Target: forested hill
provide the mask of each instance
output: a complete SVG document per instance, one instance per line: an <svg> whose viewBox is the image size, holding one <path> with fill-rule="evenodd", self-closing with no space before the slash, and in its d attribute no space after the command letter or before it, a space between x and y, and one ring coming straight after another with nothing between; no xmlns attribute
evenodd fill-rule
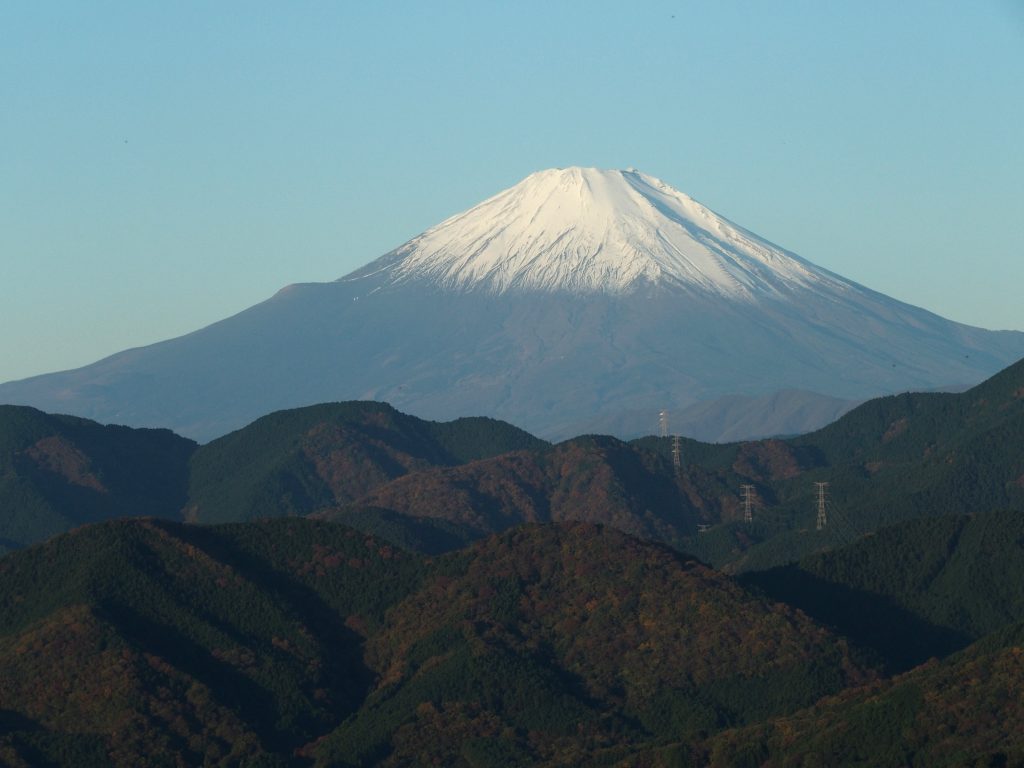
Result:
<svg viewBox="0 0 1024 768"><path fill-rule="evenodd" d="M793 715L718 735L705 745L699 764L713 768L733 768L737 766L775 766L785 768L804 766L920 766L924 768L959 768L963 766L1024 766L1024 696L1020 695L1024 678L1024 624L1017 624L982 640L947 660L930 662L904 675L832 697ZM663 765L668 749L650 752L634 764Z"/></svg>
<svg viewBox="0 0 1024 768"><path fill-rule="evenodd" d="M606 524L640 537L680 546L685 538L694 534L704 517L702 502L692 496L686 480L662 457L611 437L587 435L539 450L514 452L454 467L435 468L410 474L380 486L349 505L321 512L318 516L346 523L368 510L457 524L467 538L479 538L525 523L573 520Z"/></svg>
<svg viewBox="0 0 1024 768"><path fill-rule="evenodd" d="M640 536L662 541L730 571L758 570L793 561L815 552L841 547L887 525L916 518L1024 508L1024 396L1024 363L1019 363L985 383L963 394L908 394L870 401L818 433L790 439L715 445L680 438L677 465L673 438L645 438L626 445L611 438L581 437L553 446L452 467L436 467L403 475L338 508L318 514L359 525L372 513L457 525L460 542L530 521L580 519L606 523ZM816 483L825 485L826 525L817 529ZM744 521L744 486L750 486L752 521Z"/></svg>
<svg viewBox="0 0 1024 768"><path fill-rule="evenodd" d="M647 438L626 444L609 437L585 436L552 446L511 425L489 419L467 418L445 423L422 421L381 403L361 402L326 404L272 414L201 448L164 430L127 430L10 406L0 412L0 546L14 548L88 521L143 514L207 523L290 515L325 515L424 551L439 552L525 522L555 520L602 522L643 537L661 541L733 572L764 569L847 544L886 525L922 517L1024 507L1024 363L1019 363L964 394L908 394L867 402L820 432L790 439L713 446L681 438L677 457L672 438ZM827 526L816 525L816 487L827 483ZM750 492L752 520L746 521L743 497Z"/></svg>
<svg viewBox="0 0 1024 768"><path fill-rule="evenodd" d="M103 426L85 419L51 415L23 406L0 406L0 552L30 544L82 524L106 519L145 515L205 522L240 520L288 514L303 514L355 498L402 474L439 465L452 465L513 450L540 448L548 444L506 423L484 418L465 418L446 423L428 422L403 414L380 402L332 403L273 414L204 447L164 430ZM416 529L412 521L401 529Z"/></svg>
<svg viewBox="0 0 1024 768"><path fill-rule="evenodd" d="M425 755L439 765L841 765L849 754L870 765L1014 764L1021 741L999 729L998 715L1015 728L1022 716L1019 623L1024 617L1021 543L1024 539L1024 366L1018 365L962 395L903 395L867 403L824 431L798 438L725 445L653 437L631 443L591 435L552 445L489 418L427 423L375 402L330 404L274 414L202 448L163 430L130 430L18 408L0 408L0 508L11 547L83 522L150 513L157 516L88 525L0 560L0 763L16 766L183 765L263 766L405 765ZM815 526L814 483L827 483L827 524ZM743 485L752 487L752 521L744 521ZM684 552L745 575L736 581ZM180 522L258 518L267 520L188 526ZM309 518L330 516L351 526Z"/></svg>
<svg viewBox="0 0 1024 768"><path fill-rule="evenodd" d="M509 424L489 418L463 418L448 422L429 422L402 413L383 403L361 401L329 404L276 412L260 419L245 427L199 448L191 462L188 519L199 522L226 522L289 514L304 514L354 500L398 476L438 466L451 466L512 451L542 448L548 444Z"/></svg>
<svg viewBox="0 0 1024 768"><path fill-rule="evenodd" d="M295 518L205 528L155 520L116 521L92 526L0 559L0 762L14 766L141 766L174 765L251 766L406 765L425 756L447 765L574 764L623 760L640 749L684 735L694 742L729 725L790 712L874 675L849 653L844 642L797 612L752 595L725 576L659 545L644 543L612 530L583 524L524 527L443 558L428 561L343 526Z"/></svg>
<svg viewBox="0 0 1024 768"><path fill-rule="evenodd" d="M757 445L765 452L772 441L720 446L684 442L683 449L695 467L694 472L708 471L728 485L739 500L741 483L752 483L757 501L753 526L726 517L706 535L686 546L707 561L736 570L756 570L793 561L814 552L841 546L884 526L906 520L939 515L981 513L1002 509L1024 510L1024 368L1023 360L974 388L959 394L911 393L869 401L818 432L778 442L774 462L751 462L745 457ZM817 530L816 483L827 483L827 521L825 530ZM668 439L647 438L641 444L668 457L672 446Z"/></svg>
<svg viewBox="0 0 1024 768"><path fill-rule="evenodd" d="M883 529L844 548L806 558L799 563L744 575L741 582L802 610L864 646L874 648L893 671L902 671L933 657L941 657L995 631L1024 620L1024 512L1004 511L977 515L922 518Z"/></svg>
<svg viewBox="0 0 1024 768"><path fill-rule="evenodd" d="M795 608L770 601L726 576L672 550L602 527L579 523L520 527L443 557L424 559L345 526L299 518L199 527L153 519L95 524L2 558L0 567L0 763L18 768L195 765L264 768L433 764L460 766L570 765L667 766L847 765L898 766L1017 765L1024 757L1024 648L1020 623L1002 627L960 653L883 680L860 650ZM888 558L853 551L832 555L831 573L881 566L877 577L898 579L909 530ZM949 571L977 569L986 534L956 520L962 553L950 558ZM902 601L924 607L942 592L915 583L929 567L903 568ZM993 597L982 597L980 615L992 614ZM963 588L961 610L981 583Z"/></svg>
<svg viewBox="0 0 1024 768"><path fill-rule="evenodd" d="M102 425L77 417L50 415L29 407L4 405L0 407L0 552L44 539L78 525L111 518L144 515L177 517L188 499L188 460L197 445L166 430L138 429Z"/></svg>
<svg viewBox="0 0 1024 768"><path fill-rule="evenodd" d="M930 446L952 446L977 439L981 435L1005 428L1024 413L1024 360L1021 360L978 385L962 393L909 393L869 400L825 428L793 440L796 445L815 445L829 462L838 461L852 454L882 460L910 460L918 457Z"/></svg>

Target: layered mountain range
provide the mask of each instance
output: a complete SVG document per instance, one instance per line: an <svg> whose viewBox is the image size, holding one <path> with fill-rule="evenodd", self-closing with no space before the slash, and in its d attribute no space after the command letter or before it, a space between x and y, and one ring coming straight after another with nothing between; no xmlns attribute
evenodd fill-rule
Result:
<svg viewBox="0 0 1024 768"><path fill-rule="evenodd" d="M426 560L343 526L282 519L234 526L197 527L143 519L102 524L0 559L0 763L11 766L267 766L271 768L431 764L486 766L616 763L647 746L704 735L809 705L822 696L876 677L841 640L800 613L750 593L722 574L654 544L586 524L521 528L447 557Z"/></svg>
<svg viewBox="0 0 1024 768"><path fill-rule="evenodd" d="M492 418L423 421L378 402L333 403L277 412L203 446L167 431L113 427L20 406L0 406L0 547L18 548L65 528L71 531L0 557L0 764L22 767L190 765L274 767L436 764L464 766L1015 765L1024 760L1022 671L1024 611L1024 360L963 394L908 394L871 400L815 434L731 445L649 437L629 442L589 435L554 445ZM827 525L815 526L814 485L828 483ZM752 490L751 519L743 511L744 486Z"/></svg>
<svg viewBox="0 0 1024 768"><path fill-rule="evenodd" d="M440 558L423 558L345 526L293 518L208 527L137 518L94 525L0 559L0 758L4 765L90 767L157 765L274 766L409 765L422 759L459 766L607 764L627 766L689 765L1016 765L1022 754L1022 614L1019 513L918 520L792 567L736 580L666 548L604 527L579 523L520 527ZM981 634L983 639L942 662L924 660L962 647ZM920 666L886 681L879 660L897 670Z"/></svg>
<svg viewBox="0 0 1024 768"><path fill-rule="evenodd" d="M146 514L197 523L223 523L281 516L316 515L372 532L409 548L435 554L527 522L580 521L610 525L639 537L661 541L729 571L762 569L853 540L885 525L933 515L1020 508L1024 503L1024 364L1024 360L962 394L916 393L871 400L820 431L785 440L711 444L667 438L646 437L626 443L610 436L582 436L553 445L507 423L480 417L438 423L419 420L382 403L358 402L317 405L270 414L237 431L202 446L167 431L106 427L77 418L53 416L22 406L0 406L0 549L23 546L89 521ZM817 529L815 483L828 484L828 525ZM752 521L744 520L743 485L752 489Z"/></svg>
<svg viewBox="0 0 1024 768"><path fill-rule="evenodd" d="M673 411L673 430L713 439L802 432L829 422L861 398L892 392L971 385L1024 355L1024 334L969 328L877 293L809 263L723 218L665 183L640 172L569 168L537 172L517 185L438 225L335 283L291 285L260 305L189 335L112 356L84 368L0 385L0 400L120 424L167 427L199 441L213 439L274 410L333 400L379 399L422 417L442 420L470 414L503 418L547 439L600 430L628 437L653 432L659 410Z"/></svg>

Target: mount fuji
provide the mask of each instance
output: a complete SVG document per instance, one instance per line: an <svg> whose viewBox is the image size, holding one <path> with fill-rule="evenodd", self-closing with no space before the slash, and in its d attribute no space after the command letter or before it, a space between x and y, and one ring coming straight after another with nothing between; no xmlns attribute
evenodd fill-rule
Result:
<svg viewBox="0 0 1024 768"><path fill-rule="evenodd" d="M332 400L377 399L424 418L491 415L552 439L600 429L626 436L654 432L658 410L673 412L673 431L686 432L687 412L705 439L753 437L820 427L854 401L891 392L972 385L1024 355L1024 333L970 328L885 296L814 265L736 225L662 181L634 170L568 168L542 171L425 232L336 282L292 285L248 310L188 335L111 356L84 368L0 384L0 401L137 426L163 426L199 440L212 439L273 410Z"/></svg>

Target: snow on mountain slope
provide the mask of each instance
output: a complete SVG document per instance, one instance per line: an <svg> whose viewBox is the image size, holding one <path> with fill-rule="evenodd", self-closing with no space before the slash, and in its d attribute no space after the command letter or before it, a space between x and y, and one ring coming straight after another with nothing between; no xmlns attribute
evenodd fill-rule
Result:
<svg viewBox="0 0 1024 768"><path fill-rule="evenodd" d="M263 303L188 335L115 355L83 368L0 385L0 401L135 426L165 426L202 441L216 437L274 410L333 400L378 399L421 417L439 419L481 414L504 419L543 437L557 439L597 429L628 435L651 431L658 410L670 409L679 426L718 440L821 427L847 401L900 391L974 384L1024 356L1024 332L996 332L960 325L834 275L736 226L666 184L638 172L571 168L542 172L449 219L339 281L288 286Z"/></svg>
<svg viewBox="0 0 1024 768"><path fill-rule="evenodd" d="M425 280L445 288L500 293L515 290L584 293L622 293L646 284L673 284L734 299L750 300L762 294L784 294L794 287L844 289L849 284L724 219L668 184L635 170L607 170L574 167L536 172L512 187L448 219L343 280L352 281L387 272L392 283Z"/></svg>

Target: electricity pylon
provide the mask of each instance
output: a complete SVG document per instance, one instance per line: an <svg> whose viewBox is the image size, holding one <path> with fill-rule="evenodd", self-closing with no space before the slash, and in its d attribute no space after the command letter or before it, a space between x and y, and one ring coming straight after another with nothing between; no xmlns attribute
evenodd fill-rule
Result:
<svg viewBox="0 0 1024 768"><path fill-rule="evenodd" d="M817 493L817 515L816 526L817 530L823 530L826 526L827 522L826 507L827 491L829 484L828 482L815 482Z"/></svg>

